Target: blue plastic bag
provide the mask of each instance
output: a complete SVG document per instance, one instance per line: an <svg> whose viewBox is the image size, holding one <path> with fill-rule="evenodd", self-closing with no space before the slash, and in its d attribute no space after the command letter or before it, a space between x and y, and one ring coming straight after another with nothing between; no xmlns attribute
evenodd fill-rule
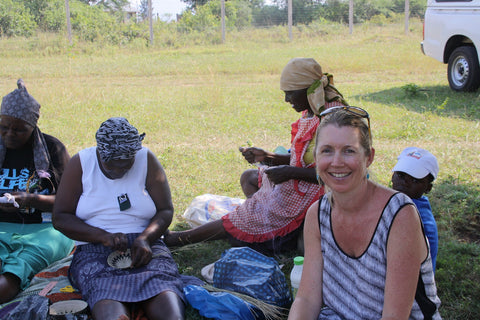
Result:
<svg viewBox="0 0 480 320"><path fill-rule="evenodd" d="M201 286L191 285L187 285L183 290L187 300L193 308L197 309L202 316L208 318L219 320L255 320L255 318L250 310L253 306L236 296L226 292L210 292Z"/></svg>
<svg viewBox="0 0 480 320"><path fill-rule="evenodd" d="M285 276L281 270L276 260L266 256L248 247L238 247L226 250L220 259L215 263L213 279L213 283L214 287L237 292L248 295L252 297L270 304L282 307L288 306L291 302L291 296Z"/></svg>

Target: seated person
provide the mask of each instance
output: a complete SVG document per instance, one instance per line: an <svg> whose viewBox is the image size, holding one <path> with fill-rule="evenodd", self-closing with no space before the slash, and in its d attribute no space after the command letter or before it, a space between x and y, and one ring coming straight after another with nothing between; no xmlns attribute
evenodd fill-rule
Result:
<svg viewBox="0 0 480 320"><path fill-rule="evenodd" d="M88 303L94 319L103 320L129 319L129 308L133 303L143 308L149 320L164 319L184 319L183 285L177 266L168 249L160 238L172 221L173 207L170 190L166 175L156 156L141 144L145 134L139 135L137 130L124 118L116 117L107 120L101 124L96 134L97 146L82 150L72 158L64 172L55 203L53 221L55 228L78 242L69 271L69 278L73 286L79 289L83 297ZM125 251L130 248L132 262L130 268L120 269L109 266L107 261L109 254L116 250Z"/></svg>
<svg viewBox="0 0 480 320"><path fill-rule="evenodd" d="M315 162L318 175L329 191L308 209L304 228L305 250L303 270L299 288L289 313L288 320L391 319L441 319L439 312L440 301L438 297L428 245L419 214L410 198L402 193L380 185L368 179L368 169L373 162L375 153L372 143L369 115L364 109L353 107L338 107L328 109L321 113L321 121L317 131L315 150Z"/></svg>
<svg viewBox="0 0 480 320"><path fill-rule="evenodd" d="M436 222L432 212L428 197L424 195L431 191L433 182L437 177L439 170L438 162L435 156L428 151L424 149L413 147L408 147L402 151L398 158L398 161L393 169L392 182L392 188L396 190L404 193L409 196L418 208L430 246L430 250L434 272L436 267L436 260L438 249L438 234Z"/></svg>
<svg viewBox="0 0 480 320"><path fill-rule="evenodd" d="M318 115L323 109L346 104L342 96L333 86L333 76L322 72L321 66L312 58L295 58L288 62L281 74L280 87L285 93L285 101L290 104L295 111L301 113L301 118L292 125L291 138L291 152L287 154L276 154L257 148L239 148L248 163L262 163L269 168L247 170L241 176L241 186L247 198L242 205L219 220L211 222L190 230L177 232L169 231L165 236L165 243L170 246L176 246L203 241L227 238L233 246L247 246L268 255L297 248L297 237L301 232L306 210L323 193L323 189L317 181L313 156L314 143L312 141L319 123Z"/></svg>
<svg viewBox="0 0 480 320"><path fill-rule="evenodd" d="M0 120L0 195L5 200L10 199L7 203L0 203L0 303L4 303L14 298L19 292L27 287L32 277L50 264L68 255L73 248L74 242L54 229L50 222L42 223L42 212L52 212L57 186L64 169L70 157L64 145L55 137L42 133L37 125L40 113L40 105L27 91L24 83L21 79L17 81L18 88L4 97L1 104Z"/></svg>

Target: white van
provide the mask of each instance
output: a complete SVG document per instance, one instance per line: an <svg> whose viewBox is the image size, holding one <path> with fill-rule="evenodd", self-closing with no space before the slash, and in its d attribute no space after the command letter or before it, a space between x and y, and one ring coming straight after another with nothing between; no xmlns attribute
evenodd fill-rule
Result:
<svg viewBox="0 0 480 320"><path fill-rule="evenodd" d="M480 67L479 63L480 45L480 0L428 0L424 19L423 36L423 41L421 45L422 52L426 55L434 58L443 63L448 63L447 74L450 87L456 91L476 91L480 86Z"/></svg>

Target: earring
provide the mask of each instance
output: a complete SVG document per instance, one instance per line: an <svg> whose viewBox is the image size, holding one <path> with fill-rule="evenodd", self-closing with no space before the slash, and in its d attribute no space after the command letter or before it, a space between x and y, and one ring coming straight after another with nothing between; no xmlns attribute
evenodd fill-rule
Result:
<svg viewBox="0 0 480 320"><path fill-rule="evenodd" d="M319 185L323 186L324 184L320 177L318 173L316 173L316 178L319 184Z"/></svg>

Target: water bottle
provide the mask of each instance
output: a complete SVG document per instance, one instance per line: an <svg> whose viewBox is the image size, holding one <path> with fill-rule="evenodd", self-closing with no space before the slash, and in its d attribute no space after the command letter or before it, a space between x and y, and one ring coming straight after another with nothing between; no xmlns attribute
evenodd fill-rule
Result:
<svg viewBox="0 0 480 320"><path fill-rule="evenodd" d="M290 279L292 290L293 298L295 298L297 292L299 287L303 268L304 257L300 256L298 256L294 258L294 265L291 271L290 275Z"/></svg>

